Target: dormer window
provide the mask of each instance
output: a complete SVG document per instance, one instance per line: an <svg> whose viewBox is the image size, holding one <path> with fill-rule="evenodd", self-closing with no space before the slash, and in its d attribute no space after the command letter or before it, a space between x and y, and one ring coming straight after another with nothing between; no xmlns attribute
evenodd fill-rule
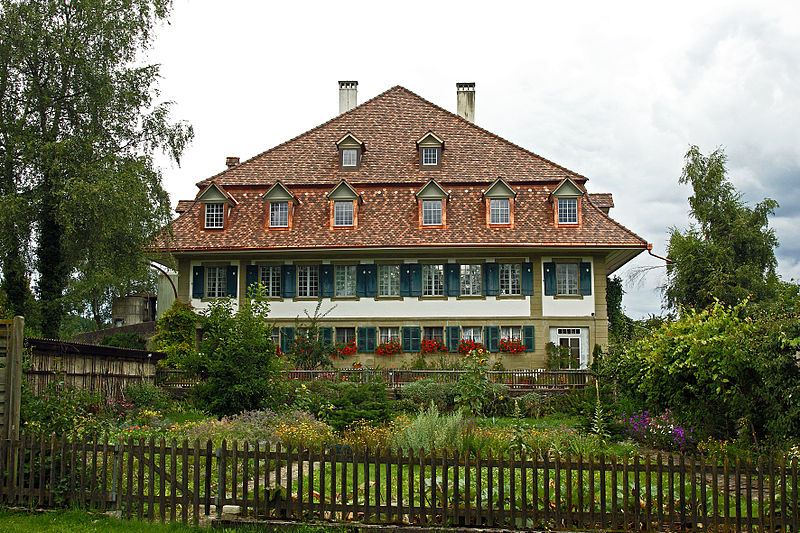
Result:
<svg viewBox="0 0 800 533"><path fill-rule="evenodd" d="M498 178L484 193L484 197L486 204L486 223L490 226L514 226L514 204L516 193L502 178Z"/></svg>
<svg viewBox="0 0 800 533"><path fill-rule="evenodd" d="M490 224L510 224L510 204L509 199L490 199Z"/></svg>
<svg viewBox="0 0 800 533"><path fill-rule="evenodd" d="M558 207L558 224L578 224L577 206L578 198L560 198L557 203Z"/></svg>
<svg viewBox="0 0 800 533"><path fill-rule="evenodd" d="M435 180L431 180L415 194L417 198L419 209L419 223L420 227L435 227L444 228L446 221L446 205L449 195Z"/></svg>
<svg viewBox="0 0 800 533"><path fill-rule="evenodd" d="M269 202L267 214L267 227L271 230L287 230L291 229L293 216L296 205L299 203L292 193L280 182L276 182L262 197L265 201Z"/></svg>
<svg viewBox="0 0 800 533"><path fill-rule="evenodd" d="M439 169L441 166L442 152L444 148L444 142L432 132L429 132L416 142L419 150L420 169L424 170Z"/></svg>
<svg viewBox="0 0 800 533"><path fill-rule="evenodd" d="M334 201L334 226L353 226L354 219L353 216L353 201Z"/></svg>
<svg viewBox="0 0 800 533"><path fill-rule="evenodd" d="M556 226L581 226L581 203L585 192L570 178L565 178L555 189L550 195L553 203L554 221Z"/></svg>
<svg viewBox="0 0 800 533"><path fill-rule="evenodd" d="M440 225L442 224L442 204L441 200L423 200L422 205L422 214L423 226Z"/></svg>
<svg viewBox="0 0 800 533"><path fill-rule="evenodd" d="M360 195L343 179L332 191L327 194L330 205L330 226L335 229L340 228L356 228L358 223L358 206L361 201Z"/></svg>
<svg viewBox="0 0 800 533"><path fill-rule="evenodd" d="M205 203L205 228L210 229L220 229L224 227L224 203Z"/></svg>
<svg viewBox="0 0 800 533"><path fill-rule="evenodd" d="M423 165L425 166L438 165L439 159L439 149L434 147L425 147L422 149L423 157Z"/></svg>
<svg viewBox="0 0 800 533"><path fill-rule="evenodd" d="M356 167L358 164L358 150L349 148L342 150L342 167Z"/></svg>
<svg viewBox="0 0 800 533"><path fill-rule="evenodd" d="M224 229L227 225L228 219L232 207L238 204L236 200L216 183L212 181L198 196L197 200L202 206L199 223L203 229L220 230Z"/></svg>
<svg viewBox="0 0 800 533"><path fill-rule="evenodd" d="M269 223L270 227L288 227L289 223L289 201L279 201L277 202L270 202L270 221Z"/></svg>
<svg viewBox="0 0 800 533"><path fill-rule="evenodd" d="M364 143L349 132L336 142L339 154L339 168L345 170L355 170L360 167L361 159L363 153L366 149Z"/></svg>

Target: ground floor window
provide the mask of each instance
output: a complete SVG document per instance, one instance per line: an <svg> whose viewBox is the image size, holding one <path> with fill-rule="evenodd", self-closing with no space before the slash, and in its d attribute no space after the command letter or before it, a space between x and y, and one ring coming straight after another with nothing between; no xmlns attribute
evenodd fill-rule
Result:
<svg viewBox="0 0 800 533"><path fill-rule="evenodd" d="M423 339L427 339L434 340L444 341L444 336L443 327L427 327L427 326L423 328Z"/></svg>
<svg viewBox="0 0 800 533"><path fill-rule="evenodd" d="M336 327L336 342L340 344L348 344L355 341L355 327Z"/></svg>
<svg viewBox="0 0 800 533"><path fill-rule="evenodd" d="M477 326L475 327L462 327L462 333L461 338L464 340L470 340L478 343L482 343L482 327Z"/></svg>
<svg viewBox="0 0 800 533"><path fill-rule="evenodd" d="M589 359L589 349L588 328L570 327L565 328L551 328L550 341L557 346L562 347L567 350L573 361L575 361L573 367L584 369L588 367Z"/></svg>
<svg viewBox="0 0 800 533"><path fill-rule="evenodd" d="M380 327L380 343L388 343L392 341L400 342L400 334L399 327Z"/></svg>

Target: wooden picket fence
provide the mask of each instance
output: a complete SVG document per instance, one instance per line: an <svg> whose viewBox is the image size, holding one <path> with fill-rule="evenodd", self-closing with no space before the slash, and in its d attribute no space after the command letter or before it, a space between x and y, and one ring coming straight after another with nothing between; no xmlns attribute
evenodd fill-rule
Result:
<svg viewBox="0 0 800 533"><path fill-rule="evenodd" d="M444 455L361 455L340 444L313 450L286 449L278 445L224 443L216 449L211 443L139 440L118 443L56 440L22 436L19 440L0 441L0 504L38 507L78 506L102 510L116 509L129 518L197 523L202 516L220 515L224 506L237 506L239 516L260 519L310 519L398 524L486 526L490 527L669 531L690 529L706 531L798 532L798 461L762 459L720 465L682 456L633 457L530 456L478 457Z"/></svg>

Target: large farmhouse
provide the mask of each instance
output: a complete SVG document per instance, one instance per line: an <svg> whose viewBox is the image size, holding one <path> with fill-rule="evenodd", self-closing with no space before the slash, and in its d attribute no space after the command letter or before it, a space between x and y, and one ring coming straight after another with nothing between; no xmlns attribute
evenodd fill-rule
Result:
<svg viewBox="0 0 800 533"><path fill-rule="evenodd" d="M160 243L161 251L173 254L178 264L178 298L202 310L213 298L246 298L248 285L260 281L269 293L275 340L284 350L293 343L295 319L313 312L320 298L325 312L323 335L333 341L357 343L359 353L353 357L365 365L396 366L420 350L423 339L439 339L453 352L462 338L476 340L497 353L501 339L519 338L526 351L502 359L506 368L543 367L547 342L568 346L585 367L596 344L607 344L606 277L648 247L647 242L607 216L613 204L610 194L587 193L586 178L474 125L475 85L457 84L457 114L453 114L397 85L361 105L356 105L357 82L340 82L340 115L313 129L244 162L229 157L225 171L200 182L196 199L179 202L171 238ZM393 339L399 340L405 354L389 358L376 355L375 346Z"/></svg>

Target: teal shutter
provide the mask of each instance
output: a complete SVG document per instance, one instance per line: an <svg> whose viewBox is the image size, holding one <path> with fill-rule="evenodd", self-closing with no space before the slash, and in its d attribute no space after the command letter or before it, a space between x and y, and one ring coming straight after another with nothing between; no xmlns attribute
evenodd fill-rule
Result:
<svg viewBox="0 0 800 533"><path fill-rule="evenodd" d="M359 327L357 330L357 341L358 351L363 353L370 352L374 352L376 344L376 327Z"/></svg>
<svg viewBox="0 0 800 533"><path fill-rule="evenodd" d="M460 326L447 326L446 331L447 344L449 352L455 352L458 350L458 346L460 342Z"/></svg>
<svg viewBox="0 0 800 533"><path fill-rule="evenodd" d="M365 297L377 297L377 273L378 267L374 263L369 265L363 265L365 272L364 276L365 292Z"/></svg>
<svg viewBox="0 0 800 533"><path fill-rule="evenodd" d="M238 281L238 266L234 265L229 265L226 269L226 291L228 297L237 297Z"/></svg>
<svg viewBox="0 0 800 533"><path fill-rule="evenodd" d="M456 263L447 263L445 266L445 294L448 296L454 296L456 297L460 295L460 265Z"/></svg>
<svg viewBox="0 0 800 533"><path fill-rule="evenodd" d="M333 265L327 264L323 264L319 266L320 284L320 296L323 297L329 298L334 296L334 269Z"/></svg>
<svg viewBox="0 0 800 533"><path fill-rule="evenodd" d="M377 329L378 328L374 327L367 328L367 348L369 352L374 352L377 344Z"/></svg>
<svg viewBox="0 0 800 533"><path fill-rule="evenodd" d="M483 269L483 274L484 296L497 296L499 292L499 265L496 263L485 263Z"/></svg>
<svg viewBox="0 0 800 533"><path fill-rule="evenodd" d="M522 278L521 282L522 288L522 295L526 295L526 296L534 294L534 289L533 264L529 262L526 262L521 265L522 270L521 274Z"/></svg>
<svg viewBox="0 0 800 533"><path fill-rule="evenodd" d="M294 343L294 328L290 327L281 327L280 346L282 353L286 354L291 350Z"/></svg>
<svg viewBox="0 0 800 533"><path fill-rule="evenodd" d="M296 294L295 271L295 265L281 265L282 283L282 297L287 298L294 298Z"/></svg>
<svg viewBox="0 0 800 533"><path fill-rule="evenodd" d="M410 296L414 297L418 297L422 295L422 264L409 264L408 266L410 269L411 274L410 285Z"/></svg>
<svg viewBox="0 0 800 533"><path fill-rule="evenodd" d="M400 264L400 297L406 297L411 296L411 264Z"/></svg>
<svg viewBox="0 0 800 533"><path fill-rule="evenodd" d="M366 265L359 264L355 266L356 278L356 297L366 297Z"/></svg>
<svg viewBox="0 0 800 533"><path fill-rule="evenodd" d="M592 279L591 262L580 262L580 294L584 296L591 295L592 293Z"/></svg>
<svg viewBox="0 0 800 533"><path fill-rule="evenodd" d="M525 349L529 351L535 351L534 326L530 325L525 325L527 326L523 326L523 341Z"/></svg>
<svg viewBox="0 0 800 533"><path fill-rule="evenodd" d="M548 296L552 296L556 295L556 267L554 262L543 262L544 276L544 294Z"/></svg>
<svg viewBox="0 0 800 533"><path fill-rule="evenodd" d="M204 266L193 266L192 289L192 298L203 298L204 294Z"/></svg>
<svg viewBox="0 0 800 533"><path fill-rule="evenodd" d="M500 326L484 326L484 344L487 349L491 352L497 352L499 348L498 348L500 333Z"/></svg>
<svg viewBox="0 0 800 533"><path fill-rule="evenodd" d="M258 282L258 265L246 265L246 297L253 297L256 295L254 293L255 289L254 284Z"/></svg>
<svg viewBox="0 0 800 533"><path fill-rule="evenodd" d="M416 326L404 326L402 329L402 343L404 352L417 352L420 350L421 340L421 335L420 328Z"/></svg>
<svg viewBox="0 0 800 533"><path fill-rule="evenodd" d="M319 327L320 335L323 344L328 345L333 344L333 327Z"/></svg>

